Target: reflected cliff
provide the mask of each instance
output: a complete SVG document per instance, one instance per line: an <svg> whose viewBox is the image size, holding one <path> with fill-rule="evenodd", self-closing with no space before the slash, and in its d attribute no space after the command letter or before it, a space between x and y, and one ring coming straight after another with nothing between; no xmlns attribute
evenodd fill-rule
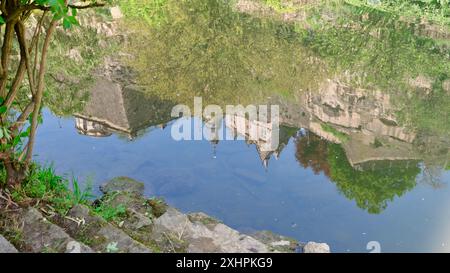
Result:
<svg viewBox="0 0 450 273"><path fill-rule="evenodd" d="M44 121L37 140L37 162L54 162L59 173L70 173L93 182L94 189L110 178L125 175L144 182L149 196L163 196L168 202L184 211L203 211L224 221L237 229L268 229L297 238L328 242L339 251L366 251L367 240L380 240L385 251L423 251L438 227L445 225L450 221L445 205L450 196L448 184L450 173L450 43L445 33L422 22L407 22L393 16L348 5L319 5L315 8L279 14L252 1L194 0L189 1L165 0L158 7L158 16L146 21L130 18L120 22L133 34L120 38L118 52L97 54L93 73L80 72L87 77L72 80L56 75L46 95L46 105L53 114L44 110ZM212 130L210 138L202 141L174 141L170 131L181 119L170 117L174 105L184 104L192 108L195 96L203 98L203 106L213 104L224 105L278 105L280 109L279 141L273 140L274 124L256 121L243 116L224 115L219 117L195 116L185 119L193 124L197 121ZM78 47L83 56L90 56L100 43L94 38L86 49ZM433 250L440 249L443 239L439 238L438 243L433 243ZM251 138L250 127L259 137ZM225 133L232 141L221 140ZM81 62L73 68L85 67Z"/></svg>
<svg viewBox="0 0 450 273"><path fill-rule="evenodd" d="M191 105L195 96L201 96L205 104L275 104L280 106L281 118L278 146L268 152L261 147L271 145L272 139L266 138L250 141L243 127L237 121L221 124L233 129L235 136L243 138L249 146L253 146L264 168L270 168L270 161L278 159L286 146L293 141L296 146L295 156L301 167L312 169L314 173L326 175L344 196L356 202L359 207L371 213L379 213L385 209L390 201L415 187L419 176L427 178L434 187L441 184L437 174L449 168L449 112L450 106L449 55L448 50L429 37L423 37L413 24L400 23L394 18L370 11L364 11L362 16L352 16L352 7L333 11L348 15L345 20L335 20L303 28L295 21L274 20L242 13L225 1L168 1L164 10L165 20L154 26L138 24L140 31L127 42L127 56L140 56L119 60L124 68L100 73L89 91L89 98L82 110L75 113L77 130L80 134L97 137L107 137L117 133L130 141L148 133L148 128L164 128L174 120L170 115L173 106L181 103ZM213 147L220 146L220 141L211 139ZM258 124L265 131L270 125ZM247 120L241 124L248 124L255 121ZM126 75L132 69L135 74ZM263 134L272 135L269 131Z"/></svg>
<svg viewBox="0 0 450 273"><path fill-rule="evenodd" d="M242 117L232 119L225 115L216 132L222 131L225 126L233 132L233 138L243 140L250 146L255 146L255 153L264 168L270 168L270 161L278 159L286 146L292 141L296 144L296 158L302 167L311 169L317 174L323 174L336 184L338 190L346 197L356 202L359 207L371 213L381 213L395 197L399 197L417 185L417 178L422 172L423 168L445 169L448 163L448 140L427 136L419 136L416 131L400 125L395 113L395 108L391 103L390 95L381 92L353 88L334 80L326 80L317 90L305 93L295 102L283 98L271 99L270 103L280 105L281 111L278 146L268 152L264 147L272 145L270 124L261 124L253 125L266 137L256 140L250 140L248 126L256 122ZM83 135L108 137L114 133L124 136L129 140L133 140L139 135L147 134L146 128L165 128L173 119L170 115L174 102L163 101L159 98L129 87L122 87L119 83L99 77L96 84L90 91L90 98L83 111L75 114L77 130ZM216 150L221 145L219 137L209 139ZM204 119L205 126L209 126L209 119ZM423 153L424 149L429 149L429 153Z"/></svg>

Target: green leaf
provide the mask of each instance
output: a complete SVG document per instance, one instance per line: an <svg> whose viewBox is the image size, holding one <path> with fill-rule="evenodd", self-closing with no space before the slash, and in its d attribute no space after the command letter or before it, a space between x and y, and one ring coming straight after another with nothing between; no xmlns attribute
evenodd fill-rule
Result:
<svg viewBox="0 0 450 273"><path fill-rule="evenodd" d="M0 114L2 114L6 113L8 109L6 109L8 108L4 105L0 107Z"/></svg>

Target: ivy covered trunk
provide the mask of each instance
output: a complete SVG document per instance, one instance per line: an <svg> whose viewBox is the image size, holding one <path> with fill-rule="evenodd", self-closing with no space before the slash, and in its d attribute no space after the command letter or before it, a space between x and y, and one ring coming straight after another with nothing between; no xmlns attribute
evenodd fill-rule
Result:
<svg viewBox="0 0 450 273"><path fill-rule="evenodd" d="M9 161L4 161L4 165L6 173L6 187L11 188L15 188L19 186L24 179L25 178L26 170L26 165L19 163L21 162Z"/></svg>

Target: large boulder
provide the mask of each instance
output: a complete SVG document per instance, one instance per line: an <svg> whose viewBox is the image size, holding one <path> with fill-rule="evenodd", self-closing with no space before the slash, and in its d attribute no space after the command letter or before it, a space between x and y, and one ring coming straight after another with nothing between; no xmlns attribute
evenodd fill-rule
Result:
<svg viewBox="0 0 450 273"><path fill-rule="evenodd" d="M100 190L105 194L111 193L114 192L126 192L139 194L143 194L144 192L144 183L140 182L128 177L117 177L107 181L107 182L100 186Z"/></svg>
<svg viewBox="0 0 450 273"><path fill-rule="evenodd" d="M265 244L250 236L242 234L235 230L204 214L185 215L173 208L168 208L165 214L155 220L153 228L153 237L155 241L159 243L163 251L198 253L265 253L270 252L270 248Z"/></svg>
<svg viewBox="0 0 450 273"><path fill-rule="evenodd" d="M295 252L300 252L299 244L295 239L280 235L274 233L270 231L256 231L258 232L253 232L249 234L249 235L262 242L269 246L273 251L282 252L286 252L290 253Z"/></svg>

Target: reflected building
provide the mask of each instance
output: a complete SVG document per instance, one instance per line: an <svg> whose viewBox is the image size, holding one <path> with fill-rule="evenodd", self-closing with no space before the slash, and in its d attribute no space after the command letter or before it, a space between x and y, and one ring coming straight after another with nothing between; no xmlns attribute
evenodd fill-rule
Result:
<svg viewBox="0 0 450 273"><path fill-rule="evenodd" d="M96 137L104 137L109 136L113 133L118 133L127 136L128 139L133 139L137 137L140 132L150 127L157 127L164 128L166 124L172 120L170 113L173 106L173 103L154 97L146 95L133 86L128 86L124 87L105 77L99 77L89 92L89 99L82 112L74 114L76 121L76 128L80 134Z"/></svg>
<svg viewBox="0 0 450 273"><path fill-rule="evenodd" d="M310 132L329 142L341 145L351 166L356 169L361 170L378 168L379 162L391 161L404 162L417 161L424 158L416 147L417 133L400 125L396 118L396 109L391 103L391 96L380 91L354 88L335 80L328 80L317 90L303 93L298 101L293 102L278 98L268 103L280 105L280 125L276 127L274 123L251 120L244 116L234 115L226 115L218 120L205 117L204 122L212 133L209 140L213 147L214 158L220 138L219 131L223 120L233 138L243 137L248 145L255 145L258 156L264 167L268 168L271 158L277 159L290 140L299 130ZM99 77L90 91L90 98L83 111L75 114L77 131L81 134L94 137L107 137L114 133L121 134L132 140L148 128L163 128L173 119L170 114L175 103L144 94L132 85L123 86L106 77ZM444 161L448 159L448 153L442 156ZM447 145L442 142L438 148Z"/></svg>
<svg viewBox="0 0 450 273"><path fill-rule="evenodd" d="M111 129L109 128L105 125L101 123L94 121L79 117L75 117L75 125L78 132L80 134L92 137L108 137L112 135Z"/></svg>
<svg viewBox="0 0 450 273"><path fill-rule="evenodd" d="M269 165L269 162L273 155L277 160L281 153L288 143L291 138L295 135L298 130L296 129L285 126L278 126L274 123L269 121L265 122L257 120L252 120L236 114L234 115L226 115L225 119L227 128L231 131L232 136L235 140L239 137L244 138L248 145L255 145L259 158L263 166L267 169Z"/></svg>

